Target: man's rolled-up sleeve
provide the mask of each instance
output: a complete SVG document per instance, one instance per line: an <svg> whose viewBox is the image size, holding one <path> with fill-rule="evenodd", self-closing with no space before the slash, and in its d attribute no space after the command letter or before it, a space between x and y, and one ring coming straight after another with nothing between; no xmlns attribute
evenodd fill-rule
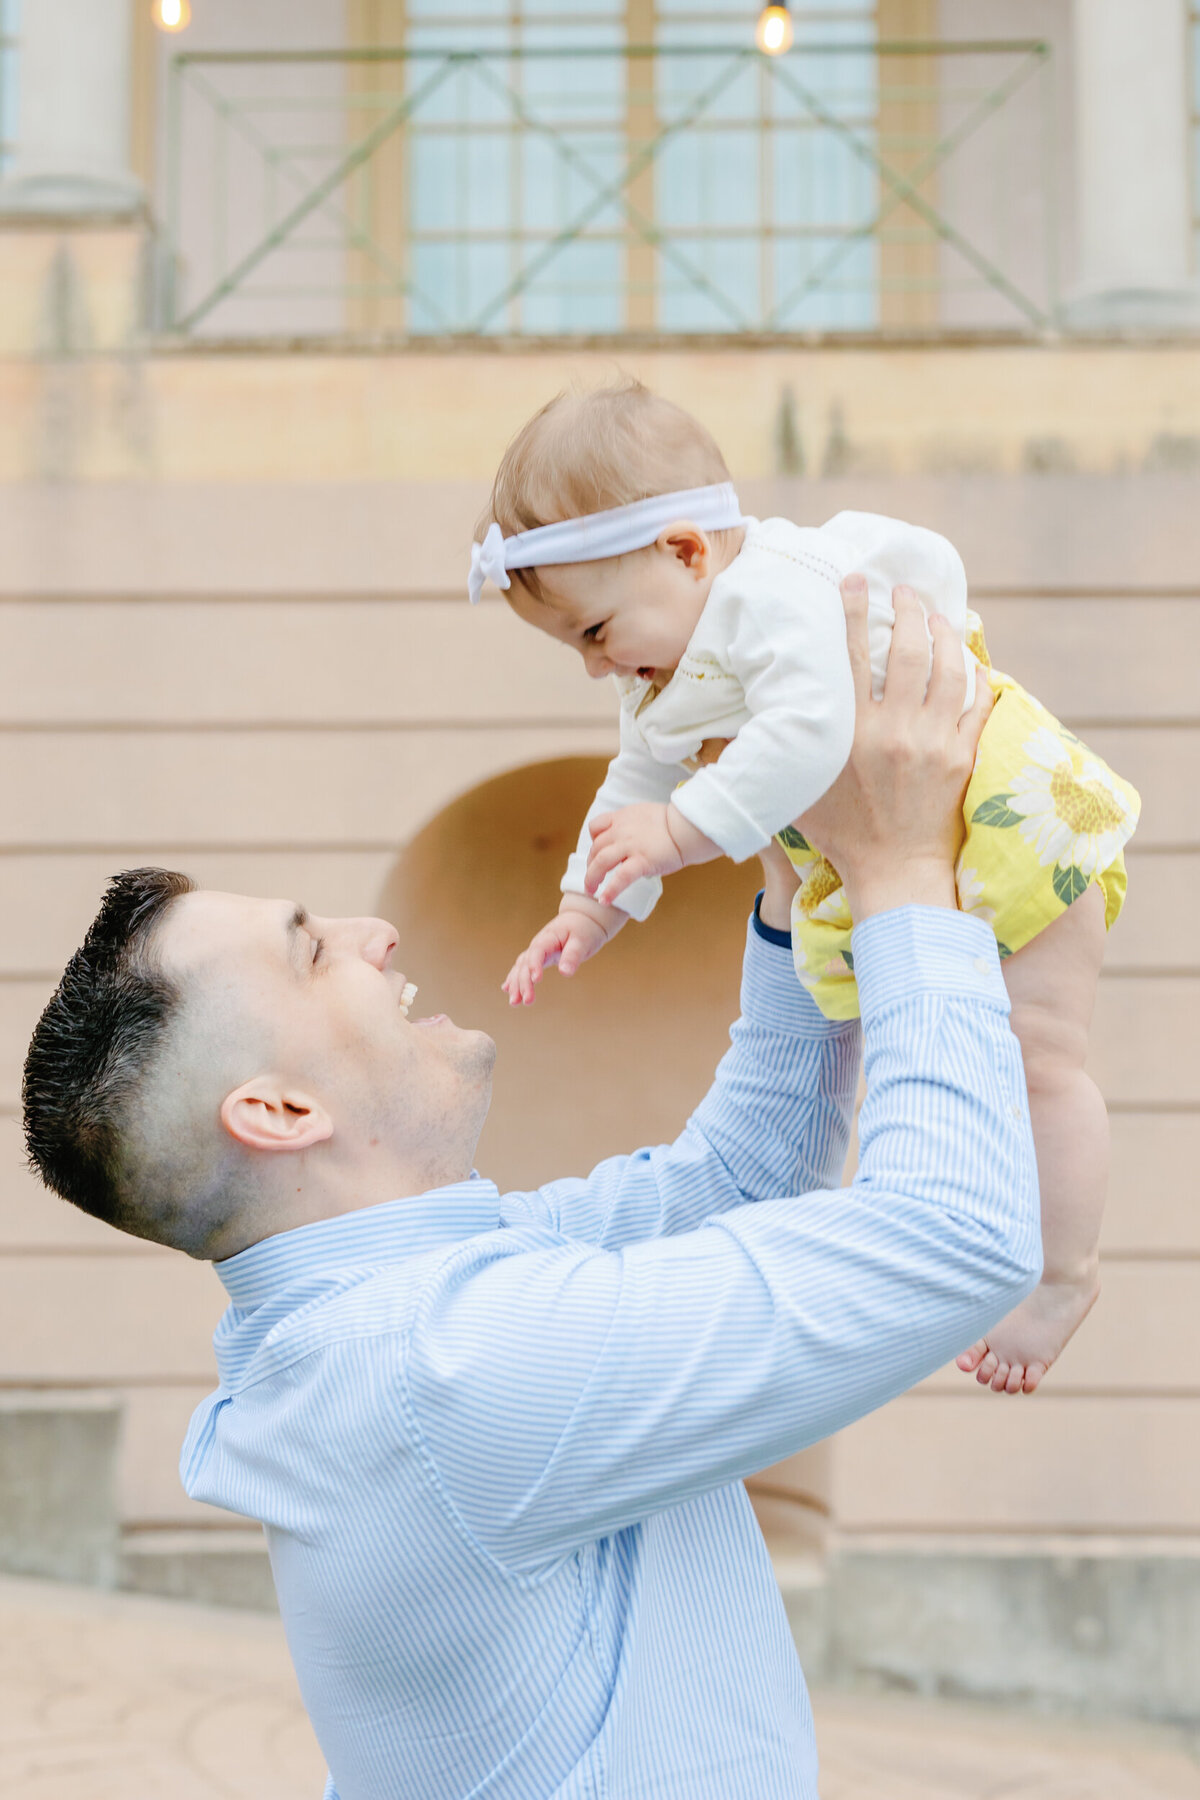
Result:
<svg viewBox="0 0 1200 1800"><path fill-rule="evenodd" d="M613 1251L499 1232L462 1248L444 1264L415 1315L405 1361L405 1400L447 1501L482 1548L514 1571L533 1571L585 1542L760 1469L835 1431L925 1377L997 1320L1035 1284L1040 1270L1039 1194L1019 1047L1009 1028L1007 998L991 933L963 915L912 908L868 920L856 929L854 948L862 1001L868 1089L860 1126L860 1164L853 1186L735 1208L692 1231Z"/></svg>
<svg viewBox="0 0 1200 1800"><path fill-rule="evenodd" d="M730 1031L730 1048L718 1066L711 1089L674 1143L605 1160L586 1179L557 1181L529 1196L513 1196L528 1217L545 1222L565 1234L612 1250L650 1237L692 1230L708 1216L743 1204L835 1184L840 1178L846 1155L859 1065L860 1032L857 1021L832 1023L824 1018L796 978L788 934L764 929L755 913L749 924L742 977L740 1015Z"/></svg>

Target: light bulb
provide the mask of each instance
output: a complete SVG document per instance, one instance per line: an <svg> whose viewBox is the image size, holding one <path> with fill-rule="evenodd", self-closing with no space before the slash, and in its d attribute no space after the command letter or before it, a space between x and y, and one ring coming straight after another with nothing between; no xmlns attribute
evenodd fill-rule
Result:
<svg viewBox="0 0 1200 1800"><path fill-rule="evenodd" d="M154 22L159 29L172 33L182 31L188 26L191 16L191 8L188 0L154 0L152 14Z"/></svg>
<svg viewBox="0 0 1200 1800"><path fill-rule="evenodd" d="M794 36L793 22L786 4L768 4L760 14L756 28L756 43L761 52L768 55L780 55L791 47Z"/></svg>

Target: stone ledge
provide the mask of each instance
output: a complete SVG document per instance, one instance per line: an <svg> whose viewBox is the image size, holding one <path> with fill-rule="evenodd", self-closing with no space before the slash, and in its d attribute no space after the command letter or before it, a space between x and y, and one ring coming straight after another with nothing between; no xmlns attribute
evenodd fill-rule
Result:
<svg viewBox="0 0 1200 1800"><path fill-rule="evenodd" d="M14 1389L0 1392L0 1569L12 1574L44 1576L102 1587L114 1586L117 1576L118 1521L116 1475L122 1404L118 1396L103 1390Z"/></svg>
<svg viewBox="0 0 1200 1800"><path fill-rule="evenodd" d="M808 1676L842 1688L906 1691L932 1697L980 1699L1032 1710L1109 1717L1133 1717L1192 1727L1200 1723L1200 1555L1068 1542L1047 1554L1040 1545L982 1551L958 1548L834 1549L819 1581L778 1570L791 1626Z"/></svg>
<svg viewBox="0 0 1200 1800"><path fill-rule="evenodd" d="M247 1611L275 1613L278 1609L269 1560L260 1529L240 1528L143 1532L127 1531L120 1550L119 1585L124 1589L168 1599L183 1600Z"/></svg>

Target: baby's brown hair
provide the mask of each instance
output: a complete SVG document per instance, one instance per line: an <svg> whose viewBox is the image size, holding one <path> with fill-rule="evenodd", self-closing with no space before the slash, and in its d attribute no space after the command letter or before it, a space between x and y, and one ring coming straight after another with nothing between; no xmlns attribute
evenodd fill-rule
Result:
<svg viewBox="0 0 1200 1800"><path fill-rule="evenodd" d="M558 394L523 425L506 450L495 479L490 504L475 528L479 542L494 521L506 537L540 526L615 508L657 495L730 481L729 470L715 441L700 421L632 378L587 392ZM511 578L540 599L536 569L511 570Z"/></svg>

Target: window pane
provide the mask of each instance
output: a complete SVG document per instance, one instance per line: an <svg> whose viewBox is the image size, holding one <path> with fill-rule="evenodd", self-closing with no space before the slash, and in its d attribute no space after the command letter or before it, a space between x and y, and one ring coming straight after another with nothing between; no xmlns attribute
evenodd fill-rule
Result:
<svg viewBox="0 0 1200 1800"><path fill-rule="evenodd" d="M631 277L631 249L657 228L664 240L653 254L655 319L661 329L729 331L817 323L852 328L875 320L876 250L853 236L877 203L877 178L870 162L878 108L874 7L857 0L793 7L800 56L764 61L753 49L753 10L726 0L657 0L656 59L632 63L623 56L626 7L617 0L585 0L568 8L545 0L526 10L502 0L448 7L445 0L411 0L409 45L498 51L460 69L419 109L412 136L410 217L416 234L413 328L436 330L435 310L462 328L512 285L521 290L485 319L485 329L543 333L620 330L626 321L628 280L646 281L646 254ZM642 232L629 221L631 165L644 167L634 189ZM410 66L409 91L430 66Z"/></svg>

